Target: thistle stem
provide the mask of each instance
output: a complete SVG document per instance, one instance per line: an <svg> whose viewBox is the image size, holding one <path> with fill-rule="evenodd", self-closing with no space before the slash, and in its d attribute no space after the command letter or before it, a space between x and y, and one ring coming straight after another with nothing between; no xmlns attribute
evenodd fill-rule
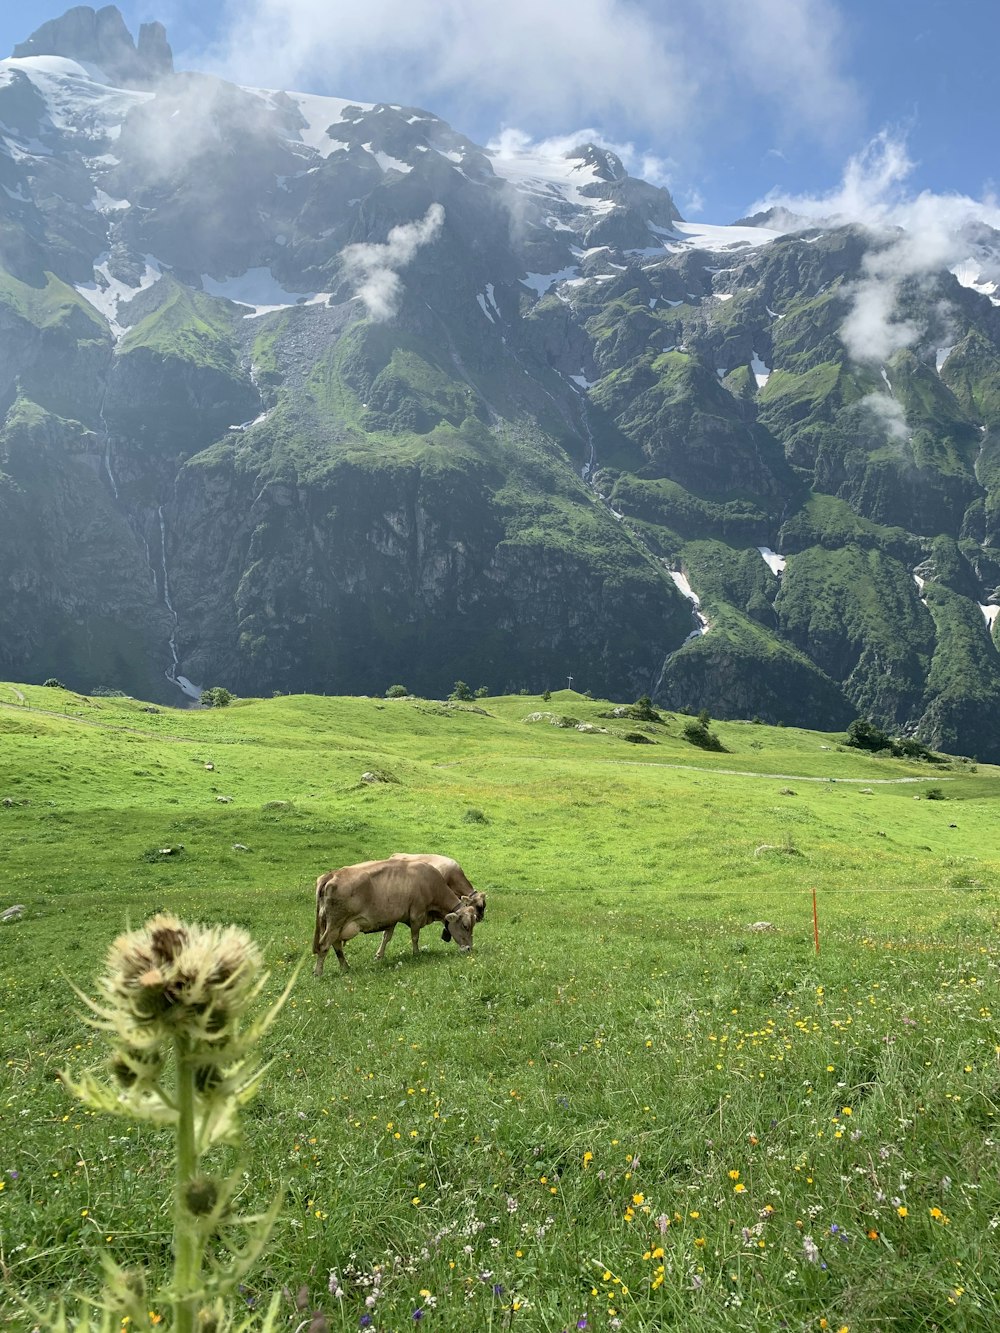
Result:
<svg viewBox="0 0 1000 1333"><path fill-rule="evenodd" d="M176 1099L178 1112L175 1197L174 1202L174 1265L175 1333L194 1333L199 1291L201 1284L201 1246L197 1221L190 1213L186 1201L187 1187L197 1173L195 1070L189 1043L184 1035L178 1033L174 1039L177 1077Z"/></svg>

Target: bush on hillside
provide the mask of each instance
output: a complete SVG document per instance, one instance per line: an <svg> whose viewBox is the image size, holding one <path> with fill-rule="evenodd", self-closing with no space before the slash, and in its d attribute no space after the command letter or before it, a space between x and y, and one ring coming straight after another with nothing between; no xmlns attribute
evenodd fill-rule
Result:
<svg viewBox="0 0 1000 1333"><path fill-rule="evenodd" d="M473 700L473 694L467 683L461 680L456 680L452 691L448 697L453 701L468 702Z"/></svg>
<svg viewBox="0 0 1000 1333"><path fill-rule="evenodd" d="M683 737L690 743L704 749L719 752L725 752L725 748L717 734L710 730L710 716L707 709L702 709L696 718L686 723L682 730Z"/></svg>
<svg viewBox="0 0 1000 1333"><path fill-rule="evenodd" d="M847 745L872 752L876 752L890 748L890 738L888 734L868 719L859 717L850 724L847 731Z"/></svg>
<svg viewBox="0 0 1000 1333"><path fill-rule="evenodd" d="M53 677L47 679L43 682L43 686L47 687L65 689L66 687L61 681Z"/></svg>
<svg viewBox="0 0 1000 1333"><path fill-rule="evenodd" d="M653 708L651 699L648 694L642 694L630 708L630 716L636 720L648 722L662 722L662 716Z"/></svg>
<svg viewBox="0 0 1000 1333"><path fill-rule="evenodd" d="M232 702L233 696L229 690L224 687L216 686L203 690L199 700L203 707L226 707Z"/></svg>
<svg viewBox="0 0 1000 1333"><path fill-rule="evenodd" d="M385 692L385 697L390 699L406 697L409 693L407 687L401 684L393 684Z"/></svg>

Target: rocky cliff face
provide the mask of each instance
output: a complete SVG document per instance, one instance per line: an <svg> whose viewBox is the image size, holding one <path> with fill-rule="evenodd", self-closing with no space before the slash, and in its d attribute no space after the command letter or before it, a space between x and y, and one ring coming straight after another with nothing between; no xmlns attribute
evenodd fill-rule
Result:
<svg viewBox="0 0 1000 1333"><path fill-rule="evenodd" d="M396 681L433 695L461 678L496 689L541 689L566 677L619 699L649 692L663 705L839 728L860 712L933 743L1000 760L999 661L991 634L1000 575L1000 311L980 270L997 237L970 235L970 264L900 283L893 296L912 338L875 359L849 335L851 317L893 235L772 216L729 228L684 224L668 192L629 176L613 152L584 143L562 159L486 151L422 109L238 88L207 76L174 74L164 31L150 24L134 44L116 10L77 9L39 29L0 69L0 545L10 592L0 605L0 672L16 679L55 675L85 690L103 684L179 702L220 681L238 690L381 691Z"/></svg>

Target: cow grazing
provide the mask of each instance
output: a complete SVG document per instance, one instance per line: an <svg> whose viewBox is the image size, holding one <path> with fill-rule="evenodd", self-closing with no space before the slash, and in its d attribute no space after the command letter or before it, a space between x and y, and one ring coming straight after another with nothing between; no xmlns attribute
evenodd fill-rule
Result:
<svg viewBox="0 0 1000 1333"><path fill-rule="evenodd" d="M455 893L469 901L475 907L477 923L482 921L485 915L486 899L484 894L474 889L458 862L451 857L435 854L394 853L392 859L412 861L421 861L431 864L438 870ZM442 940L447 943L451 938L447 923L442 932Z"/></svg>
<svg viewBox="0 0 1000 1333"><path fill-rule="evenodd" d="M462 953L472 949L472 934L476 919L476 908L452 890L438 870L426 861L401 859L359 863L320 875L316 885L316 922L312 950L316 954L315 975L321 977L326 954L331 947L336 951L341 970L348 970L342 944L360 933L385 932L375 958L381 959L397 923L409 924L414 955L419 952L419 932L429 921L444 921Z"/></svg>

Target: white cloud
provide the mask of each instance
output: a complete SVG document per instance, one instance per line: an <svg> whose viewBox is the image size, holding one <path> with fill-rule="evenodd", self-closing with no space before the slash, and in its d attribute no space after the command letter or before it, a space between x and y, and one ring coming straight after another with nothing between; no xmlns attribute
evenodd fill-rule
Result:
<svg viewBox="0 0 1000 1333"><path fill-rule="evenodd" d="M584 127L571 133L534 140L528 132L512 126L506 126L485 145L491 153L500 158L514 158L526 156L543 159L561 167L569 153L583 144L592 143L609 150L617 155L627 171L655 185L670 188L671 178L677 167L674 161L637 149L632 142L619 142L595 127Z"/></svg>
<svg viewBox="0 0 1000 1333"><path fill-rule="evenodd" d="M396 226L389 230L386 243L360 243L348 246L342 252L341 257L347 277L358 284L355 296L363 301L371 317L377 321L386 321L395 315L402 290L398 270L409 264L419 249L436 238L444 222L445 211L441 203L432 203L421 220Z"/></svg>
<svg viewBox="0 0 1000 1333"><path fill-rule="evenodd" d="M754 99L787 131L824 137L853 114L858 95L839 67L844 46L835 0L757 0L750 14L738 0L716 0L712 6L669 6L630 0L395 0L240 0L228 0L229 29L214 59L215 70L243 84L302 88L366 100L419 103L437 110L444 99L453 112L527 125L536 136L595 121L653 143L669 141L680 133L708 142L713 128L728 123Z"/></svg>
<svg viewBox="0 0 1000 1333"><path fill-rule="evenodd" d="M882 426L890 439L903 442L910 438L902 405L888 393L870 393L860 400L859 406L873 414Z"/></svg>
<svg viewBox="0 0 1000 1333"><path fill-rule="evenodd" d="M930 278L944 269L958 270L965 285L1000 280L1000 261L996 247L981 242L977 235L985 227L1000 230L1000 208L992 197L978 200L960 194L908 193L905 184L914 167L903 138L884 130L860 153L849 160L839 187L822 196L796 196L774 192L756 203L751 211L775 207L804 220L804 225L863 225L883 242L864 257L862 277L850 293L853 305L839 332L850 354L856 361L881 363L922 336L923 329L897 317L898 296L903 282Z"/></svg>

